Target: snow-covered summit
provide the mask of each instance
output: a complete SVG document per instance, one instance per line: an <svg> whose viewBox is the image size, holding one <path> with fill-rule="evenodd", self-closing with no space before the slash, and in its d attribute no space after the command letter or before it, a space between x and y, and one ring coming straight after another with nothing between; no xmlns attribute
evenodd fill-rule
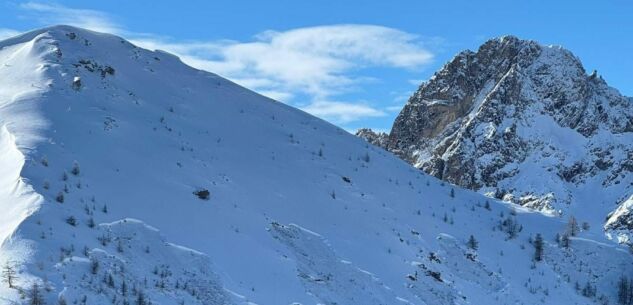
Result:
<svg viewBox="0 0 633 305"><path fill-rule="evenodd" d="M173 55L141 49L119 37L59 25L0 42L0 264L4 276L0 284L0 304L28 304L43 298L46 304L257 304L365 304L592 304L606 300L616 301L618 277L632 272L631 255L618 246L603 243L604 237L598 228L567 230L566 219L542 216L449 185L417 171L404 162L326 122L238 86L218 76L186 66ZM543 235L542 256L537 256L535 239L538 233ZM566 237L557 241L556 233Z"/></svg>
<svg viewBox="0 0 633 305"><path fill-rule="evenodd" d="M386 148L425 172L452 183L501 199L552 214L573 215L601 228L608 214L633 193L633 103L607 84L597 72L587 73L578 58L569 51L559 46L544 46L532 40L521 40L511 35L484 42L477 52L467 50L458 54L415 92L394 122Z"/></svg>

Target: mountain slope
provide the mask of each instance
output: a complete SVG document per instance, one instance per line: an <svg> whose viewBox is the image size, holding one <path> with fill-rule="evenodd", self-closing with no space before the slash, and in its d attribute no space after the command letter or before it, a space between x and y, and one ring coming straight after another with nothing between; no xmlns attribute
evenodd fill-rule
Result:
<svg viewBox="0 0 633 305"><path fill-rule="evenodd" d="M508 36L488 41L476 52L468 51L461 52L419 88L410 99L395 121L387 142L384 147L425 172L452 183L501 199L552 214L574 215L596 227L603 227L605 218L633 192L633 103L608 85L596 72L588 75L579 60L571 52L556 46L543 46L535 42ZM619 239L626 242L628 234L620 234Z"/></svg>
<svg viewBox="0 0 633 305"><path fill-rule="evenodd" d="M218 76L186 66L172 55L140 49L121 38L65 26L41 29L0 43L0 168L0 211L10 211L1 224L0 264L18 270L13 289L4 281L0 287L0 304L27 304L36 290L49 305L63 299L70 304L135 304L140 298L155 304L557 304L565 303L592 304L617 297L616 280L632 272L631 257L623 248L602 243L604 236L595 228L571 236L571 247L563 247L554 240L555 232L565 232L565 220L513 208L469 191L458 189L417 171L404 162L327 123L302 112L253 93ZM543 261L533 261L535 249L529 242L540 232L545 237ZM478 250L468 249L466 242L471 234L479 240ZM574 288L576 284L589 289L585 296Z"/></svg>

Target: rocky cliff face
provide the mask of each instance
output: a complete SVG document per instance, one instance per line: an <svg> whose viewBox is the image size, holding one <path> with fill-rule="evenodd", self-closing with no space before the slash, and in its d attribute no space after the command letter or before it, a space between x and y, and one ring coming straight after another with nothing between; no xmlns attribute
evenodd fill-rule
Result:
<svg viewBox="0 0 633 305"><path fill-rule="evenodd" d="M631 228L633 228L633 195L628 200L624 201L614 212L610 214L604 227L606 231L607 231L611 238L618 239L619 242L627 243L631 244Z"/></svg>
<svg viewBox="0 0 633 305"><path fill-rule="evenodd" d="M477 52L463 51L456 56L415 92L394 122L386 147L398 156L426 172L449 182L501 199L552 214L578 214L602 226L605 218L621 202L631 194L633 177L633 103L610 86L595 71L588 75L577 57L561 47L543 46L536 42L509 36L491 40L482 45Z"/></svg>
<svg viewBox="0 0 633 305"><path fill-rule="evenodd" d="M367 128L360 128L355 134L355 135L364 139L371 144L382 148L387 150L389 135L383 132L376 132L371 129Z"/></svg>

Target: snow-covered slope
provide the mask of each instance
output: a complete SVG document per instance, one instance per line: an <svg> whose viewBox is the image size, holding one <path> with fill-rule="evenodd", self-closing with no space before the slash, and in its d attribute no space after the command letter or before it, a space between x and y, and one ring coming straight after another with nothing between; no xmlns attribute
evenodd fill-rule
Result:
<svg viewBox="0 0 633 305"><path fill-rule="evenodd" d="M552 214L574 215L596 227L602 227L608 214L633 193L633 103L608 85L596 72L588 75L579 60L570 52L560 47L540 45L536 42L507 36L485 42L477 52L465 51L460 53L440 70L413 95L395 121L388 140L383 146L424 171L446 181L501 199ZM626 240L626 230L619 230L621 240Z"/></svg>
<svg viewBox="0 0 633 305"><path fill-rule="evenodd" d="M592 304L617 298L616 280L623 274L633 273L631 255L622 248L606 243L600 228L586 230L571 238L571 248L560 246L553 238L566 230L565 219L518 210L470 191L458 189L424 174L399 159L323 121L238 86L218 76L185 66L174 55L140 49L120 38L60 25L0 42L0 232L0 265L18 270L13 289L0 282L0 304L28 304L33 297L34 283L47 304L109 304L137 304L140 297L154 304L346 304ZM532 241L538 232L544 236L544 260L535 261ZM479 241L477 250L467 248L466 242L471 234Z"/></svg>

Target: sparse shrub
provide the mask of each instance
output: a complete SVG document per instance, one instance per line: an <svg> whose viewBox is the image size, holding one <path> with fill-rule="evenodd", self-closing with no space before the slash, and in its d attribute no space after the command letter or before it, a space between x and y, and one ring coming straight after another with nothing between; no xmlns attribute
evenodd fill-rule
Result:
<svg viewBox="0 0 633 305"><path fill-rule="evenodd" d="M71 173L76 176L80 174L80 169L79 165L77 161L74 161L73 166L71 170Z"/></svg>
<svg viewBox="0 0 633 305"><path fill-rule="evenodd" d="M70 217L66 218L66 223L72 226L76 226L77 225L76 218L73 216L68 216Z"/></svg>
<svg viewBox="0 0 633 305"><path fill-rule="evenodd" d="M588 231L590 228L590 224L587 222L583 222L582 225L582 230L584 231Z"/></svg>

